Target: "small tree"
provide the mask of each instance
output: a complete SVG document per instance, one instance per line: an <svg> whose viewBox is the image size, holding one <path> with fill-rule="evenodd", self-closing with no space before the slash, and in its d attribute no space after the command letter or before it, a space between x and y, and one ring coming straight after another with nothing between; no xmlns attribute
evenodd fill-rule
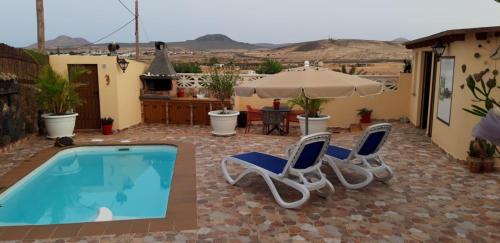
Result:
<svg viewBox="0 0 500 243"><path fill-rule="evenodd" d="M279 61L271 59L266 59L259 67L256 71L256 73L261 74L275 74L281 72L283 68L281 63Z"/></svg>
<svg viewBox="0 0 500 243"><path fill-rule="evenodd" d="M219 63L218 59L215 57L211 57L208 62L209 67L210 66L214 66L214 65Z"/></svg>
<svg viewBox="0 0 500 243"><path fill-rule="evenodd" d="M205 79L207 81L204 86L212 93L214 97L218 99L221 103L221 107L223 107L221 114L228 114L224 101L232 96L234 92L234 87L236 86L236 82L239 76L238 73L231 69L213 68L210 73Z"/></svg>

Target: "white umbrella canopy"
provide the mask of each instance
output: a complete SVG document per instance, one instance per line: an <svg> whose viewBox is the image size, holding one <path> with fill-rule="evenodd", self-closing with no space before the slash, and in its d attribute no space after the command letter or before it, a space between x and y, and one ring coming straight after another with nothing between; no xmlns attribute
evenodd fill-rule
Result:
<svg viewBox="0 0 500 243"><path fill-rule="evenodd" d="M303 93L308 99L329 98L334 98L347 97L356 93L361 96L366 96L380 94L383 89L383 85L375 81L355 76L333 71L326 69L322 69L311 67L305 67L303 68L293 69L285 71L256 80L244 83L235 88L235 92L237 96L244 96L248 97L256 94L261 98L294 98L299 96Z"/></svg>
<svg viewBox="0 0 500 243"><path fill-rule="evenodd" d="M303 93L306 98L305 100L307 108L308 99L335 98L347 97L356 93L361 96L366 96L380 94L383 90L383 85L375 81L326 69L313 67L304 67L302 68L292 69L285 71L256 80L244 83L234 88L236 96L244 96L248 97L256 94L261 98L294 98L299 97ZM308 135L308 117L306 114L305 119L305 134Z"/></svg>

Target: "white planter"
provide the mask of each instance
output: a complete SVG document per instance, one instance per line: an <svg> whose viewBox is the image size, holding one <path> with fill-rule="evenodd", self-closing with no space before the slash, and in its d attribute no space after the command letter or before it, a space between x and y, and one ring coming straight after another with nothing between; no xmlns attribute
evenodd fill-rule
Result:
<svg viewBox="0 0 500 243"><path fill-rule="evenodd" d="M72 114L64 115L59 115L43 114L42 117L44 120L46 129L48 134L47 137L53 139L60 137L73 137L74 135L73 131L75 126L76 118L78 116L77 112Z"/></svg>
<svg viewBox="0 0 500 243"><path fill-rule="evenodd" d="M221 110L216 110L208 113L210 117L211 121L211 125L213 129L212 134L216 135L217 136L230 136L236 134L235 127L236 129L237 122L237 118L240 112L229 110L230 114L220 114Z"/></svg>
<svg viewBox="0 0 500 243"><path fill-rule="evenodd" d="M315 118L309 117L308 122L309 126L308 127L308 134L311 134L321 132L326 132L328 127L328 122L330 118L330 116L326 115L325 116L317 118ZM305 119L306 118L301 115L296 116L299 120L300 128L303 135L305 135Z"/></svg>

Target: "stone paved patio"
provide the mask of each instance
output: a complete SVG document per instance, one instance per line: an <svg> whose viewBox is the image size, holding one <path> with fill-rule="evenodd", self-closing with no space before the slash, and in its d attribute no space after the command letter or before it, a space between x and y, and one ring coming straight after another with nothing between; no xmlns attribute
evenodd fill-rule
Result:
<svg viewBox="0 0 500 243"><path fill-rule="evenodd" d="M223 156L249 151L260 151L284 156L285 148L297 140L297 136L291 137L265 136L254 134L243 134L241 129L236 137L221 138L211 136L207 127L195 127L152 125L136 127L111 136L103 136L96 133L79 133L75 142L88 142L94 138L103 138L107 141L119 141L125 139L136 141L176 140L196 144L198 229L178 232L154 232L145 234L106 235L63 239L67 241L119 242L136 241L164 241L269 242L308 241L321 242L356 241L360 242L375 241L399 242L406 241L428 241L453 242L457 241L500 242L500 173L471 175L461 163L450 159L419 130L395 123L395 128L382 152L386 161L395 170L395 178L386 184L376 182L364 189L358 191L348 190L342 187L330 168L324 167L329 179L335 184L336 192L326 199L312 195L310 201L300 209L290 210L280 208L274 201L264 182L255 176L249 177L250 186L231 186L224 181L220 167L220 161ZM40 137L34 137L9 152L0 153L0 176L19 164L41 149L51 146L53 142ZM333 134L332 142L344 146L351 146L360 134L343 132ZM279 191L289 198L295 196L293 192L287 192L283 186L278 186Z"/></svg>

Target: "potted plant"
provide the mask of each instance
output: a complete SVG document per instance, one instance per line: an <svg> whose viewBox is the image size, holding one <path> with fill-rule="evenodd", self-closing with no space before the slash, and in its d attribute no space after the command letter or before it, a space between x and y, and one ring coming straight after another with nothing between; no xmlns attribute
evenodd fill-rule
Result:
<svg viewBox="0 0 500 243"><path fill-rule="evenodd" d="M482 171L487 172L492 172L494 169L494 164L493 155L494 157L496 146L483 139L477 138L470 142L469 147L468 155L469 155L467 160L470 172L474 173L478 173Z"/></svg>
<svg viewBox="0 0 500 243"><path fill-rule="evenodd" d="M230 136L236 134L235 130L237 123L237 119L239 112L228 109L225 105L225 100L230 98L233 94L235 85L238 78L238 74L232 70L223 70L220 68L214 68L206 78L207 81L204 86L210 91L212 95L220 101L222 110L215 110L208 113L210 117L213 130L212 133L217 136Z"/></svg>
<svg viewBox="0 0 500 243"><path fill-rule="evenodd" d="M371 116L373 110L365 108L361 108L363 109L359 109L357 115L361 117L360 119L360 123L372 123Z"/></svg>
<svg viewBox="0 0 500 243"><path fill-rule="evenodd" d="M331 116L327 115L321 115L320 112L322 110L322 106L328 102L326 99L308 99L306 107L306 96L302 95L294 99L289 100L288 104L292 110L294 106L299 106L307 112L306 114L302 114L297 116L300 126L302 134L305 135L305 125L306 115L308 118L308 133L310 134L327 131L328 126L328 122Z"/></svg>
<svg viewBox="0 0 500 243"><path fill-rule="evenodd" d="M37 96L38 102L42 111L45 112L42 115L48 135L46 137L53 139L60 137L72 137L75 125L76 117L79 115L73 111L75 107L82 104L80 98L76 90L81 84L75 82L75 80L83 74L88 72L88 70L79 68L73 69L69 75L70 79L65 78L47 65L42 70L36 81L36 85L39 92Z"/></svg>
<svg viewBox="0 0 500 243"><path fill-rule="evenodd" d="M113 133L112 127L113 125L114 119L110 117L103 117L105 118L101 118L101 123L102 131L103 135L112 135Z"/></svg>

